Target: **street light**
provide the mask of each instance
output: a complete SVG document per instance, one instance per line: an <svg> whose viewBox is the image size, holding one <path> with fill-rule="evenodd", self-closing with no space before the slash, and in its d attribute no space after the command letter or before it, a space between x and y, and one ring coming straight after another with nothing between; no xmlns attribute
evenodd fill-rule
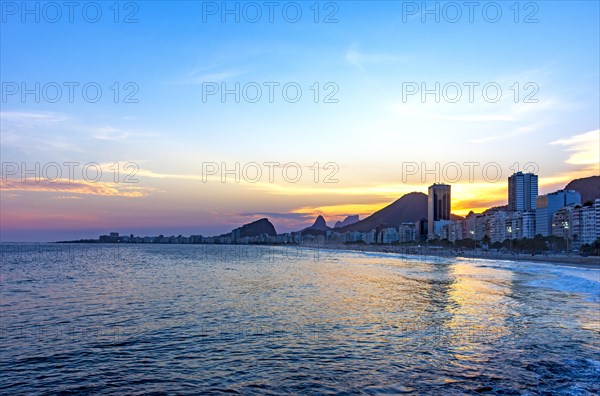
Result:
<svg viewBox="0 0 600 396"><path fill-rule="evenodd" d="M566 238L566 244L567 254L569 251L569 232L568 234L569 229L569 225L567 221L564 221L563 224L563 226L565 230L564 234Z"/></svg>
<svg viewBox="0 0 600 396"><path fill-rule="evenodd" d="M476 240L475 239L475 232L474 230L470 230L469 233L471 234L472 238L474 241L474 252L475 252L477 244Z"/></svg>

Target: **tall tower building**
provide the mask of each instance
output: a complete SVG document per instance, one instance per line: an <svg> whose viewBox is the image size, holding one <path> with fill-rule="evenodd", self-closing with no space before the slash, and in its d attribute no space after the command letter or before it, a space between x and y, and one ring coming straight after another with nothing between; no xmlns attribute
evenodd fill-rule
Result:
<svg viewBox="0 0 600 396"><path fill-rule="evenodd" d="M536 209L536 201L538 193L538 176L532 173L525 174L521 172L517 172L508 178L508 211L527 211Z"/></svg>
<svg viewBox="0 0 600 396"><path fill-rule="evenodd" d="M451 206L451 186L444 184L434 184L428 188L428 238L432 239L436 237L435 232L435 222L444 220L448 221L450 220Z"/></svg>

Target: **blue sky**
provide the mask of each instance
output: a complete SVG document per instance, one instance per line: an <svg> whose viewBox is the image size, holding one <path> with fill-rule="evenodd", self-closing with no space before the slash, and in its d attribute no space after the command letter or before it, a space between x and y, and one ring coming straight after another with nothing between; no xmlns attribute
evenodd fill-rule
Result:
<svg viewBox="0 0 600 396"><path fill-rule="evenodd" d="M66 90L58 103L24 101L14 94L2 101L2 161L26 162L77 161L103 164L133 162L139 165L139 197L104 196L102 192L32 191L23 185L3 188L2 213L12 213L1 227L6 239L19 228L19 239L30 231L42 237L58 226L67 236L107 229L146 231L196 230L203 235L225 231L249 219L246 213L281 212L281 221L273 220L280 231L300 227L320 212L330 220L359 211L363 216L408 191L425 191L432 180L401 182L401 163L496 162L503 168L503 180L491 186L479 177L472 183L457 183L454 206L458 213L501 203L511 163L537 162L544 192L561 186L571 178L598 174L599 72L599 3L594 1L568 2L519 2L519 23L514 22L513 2L498 2L503 14L495 24L486 21L480 10L491 2L481 2L470 24L464 3L458 1L464 16L455 24L441 18L438 24L430 14L423 23L419 12L406 18L402 11L420 2L319 2L319 23L314 23L313 2L298 3L303 14L298 23L287 22L277 7L271 24L265 2L255 2L264 14L258 23L236 22L231 14L223 24L220 15L203 15L203 10L223 7L221 2L121 2L117 24L110 3L98 3L103 13L98 23L88 23L76 8L72 24L64 14L58 23L25 19L3 4L0 69L2 83L28 84L55 82L97 83L103 90L102 100L88 104L76 89L73 104L66 100ZM339 165L338 184L313 183L309 177L293 185L279 181L257 185L200 182L196 179L204 162L297 162L304 166L333 162ZM418 94L403 102L403 84L414 82L432 88L435 83L496 83L504 90L498 103L486 103L476 88L474 102L421 101ZM298 103L287 103L276 89L274 103L267 102L265 94L257 103L222 101L216 95L202 101L203 82L233 87L237 83L297 83L304 91ZM126 82L136 84L138 103L123 103ZM525 83L535 84L538 103L523 103ZM337 87L336 103L323 103L323 97ZM119 82L119 103L114 103L110 87ZM519 82L520 99L516 104L510 87ZM122 23L125 16L134 10L137 23ZM322 23L325 16L334 10L337 23ZM319 103L314 103L312 87L319 82ZM533 10L538 23L522 23ZM448 2L429 2L427 6L445 8ZM155 222L147 221L149 211L158 215ZM295 213L295 223L284 214Z"/></svg>

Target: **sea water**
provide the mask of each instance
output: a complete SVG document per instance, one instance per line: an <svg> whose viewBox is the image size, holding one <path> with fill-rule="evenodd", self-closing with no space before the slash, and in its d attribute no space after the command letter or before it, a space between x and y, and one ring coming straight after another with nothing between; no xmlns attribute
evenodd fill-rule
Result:
<svg viewBox="0 0 600 396"><path fill-rule="evenodd" d="M70 393L145 394L155 392L170 394L238 393L243 394L332 394L347 393L386 394L557 394L590 395L600 393L600 271L540 263L424 257L273 246L56 244L1 244L0 285L0 393L5 394Z"/></svg>

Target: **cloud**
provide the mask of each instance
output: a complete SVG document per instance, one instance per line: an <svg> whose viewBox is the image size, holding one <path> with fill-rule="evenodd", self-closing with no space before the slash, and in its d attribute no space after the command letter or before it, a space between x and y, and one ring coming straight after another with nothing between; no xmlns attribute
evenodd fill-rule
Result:
<svg viewBox="0 0 600 396"><path fill-rule="evenodd" d="M92 137L98 140L115 141L122 141L133 138L141 138L156 137L160 135L156 133L134 131L117 128L110 126L104 126L92 129Z"/></svg>
<svg viewBox="0 0 600 396"><path fill-rule="evenodd" d="M203 176L194 174L189 175L183 174L176 174L162 173L156 172L149 170L140 169L136 174L137 176L160 179L175 179L188 180L203 181ZM205 180L221 181L220 176L206 175Z"/></svg>
<svg viewBox="0 0 600 396"><path fill-rule="evenodd" d="M104 140L121 141L129 138L130 134L124 131L111 127L100 127L96 129L96 133L92 134L94 138L100 140Z"/></svg>
<svg viewBox="0 0 600 396"><path fill-rule="evenodd" d="M492 141L505 139L524 135L528 134L533 133L541 129L542 125L541 123L536 123L524 126L513 129L506 133L497 135L490 136L478 139L473 139L469 142L476 143L484 143Z"/></svg>
<svg viewBox="0 0 600 396"><path fill-rule="evenodd" d="M210 70L210 68L202 67L204 68L198 68L191 71L176 79L173 83L180 85L195 85L207 82L222 82L244 74L246 72L239 70L226 69L224 70Z"/></svg>
<svg viewBox="0 0 600 396"><path fill-rule="evenodd" d="M322 215L328 218L339 218L351 215L358 215L362 218L366 217L392 203L393 202L377 202L379 203L367 204L358 203L350 204L340 204L320 206L311 206L303 207L293 210L293 213L296 213L313 218L319 215Z"/></svg>
<svg viewBox="0 0 600 396"><path fill-rule="evenodd" d="M20 112L4 111L0 113L0 120L14 124L27 126L51 123L57 123L69 120L69 117L63 114L52 112Z"/></svg>
<svg viewBox="0 0 600 396"><path fill-rule="evenodd" d="M560 145L566 147L566 151L572 153L566 161L567 164L574 165L592 165L595 167L599 165L600 161L600 131L598 129L567 138L557 140L550 143L552 145Z"/></svg>
<svg viewBox="0 0 600 396"><path fill-rule="evenodd" d="M238 215L245 217L250 217L254 218L259 217L266 217L270 219L277 219L290 220L305 221L312 218L312 216L306 213L287 213L265 212L251 212L249 213L241 213Z"/></svg>
<svg viewBox="0 0 600 396"><path fill-rule="evenodd" d="M37 160L42 156L49 155L48 159L55 159L58 152L61 157L67 152L76 153L86 153L91 149L94 155L98 154L97 148L89 146L89 138L101 141L125 141L129 139L161 136L157 133L125 129L109 125L96 126L64 114L51 112L0 112L2 124L2 147L9 147L20 151L26 156L35 156Z"/></svg>
<svg viewBox="0 0 600 396"><path fill-rule="evenodd" d="M33 150L44 151L67 151L78 152L82 151L80 148L66 141L56 134L52 132L53 138L49 139L47 135L42 136L38 136L42 130L48 130L65 129L66 122L71 119L67 115L53 112L20 112L4 111L0 113L0 120L2 127L2 142L3 146L9 146L17 148L28 153Z"/></svg>
<svg viewBox="0 0 600 396"><path fill-rule="evenodd" d="M45 192L54 193L63 193L89 195L117 197L139 198L147 196L149 191L154 189L131 185L121 184L109 182L100 182L72 181L61 179L55 182L44 180L37 182L33 180L22 181L17 179L9 179L0 181L0 186L2 191L12 191L41 193ZM64 199L64 196L55 199ZM68 197L72 199L73 195Z"/></svg>
<svg viewBox="0 0 600 396"><path fill-rule="evenodd" d="M60 200L77 199L82 199L82 197L80 196L55 196L51 198L53 199Z"/></svg>
<svg viewBox="0 0 600 396"><path fill-rule="evenodd" d="M412 59L408 56L388 53L362 52L357 49L357 46L353 46L347 50L344 57L347 62L362 69L367 65L378 64L404 62Z"/></svg>

